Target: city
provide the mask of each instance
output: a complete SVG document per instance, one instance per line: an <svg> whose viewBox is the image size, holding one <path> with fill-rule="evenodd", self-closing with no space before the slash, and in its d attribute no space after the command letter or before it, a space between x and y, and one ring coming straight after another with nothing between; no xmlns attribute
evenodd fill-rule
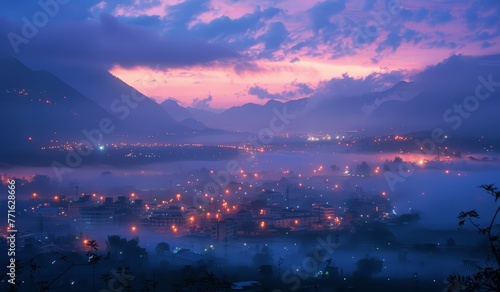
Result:
<svg viewBox="0 0 500 292"><path fill-rule="evenodd" d="M304 291L500 291L499 188L500 167L498 117L500 106L500 4L489 0L453 2L370 0L244 1L222 0L86 1L43 0L5 3L0 16L0 129L3 134L0 145L0 206L3 216L0 226L1 291L260 291L267 292Z"/></svg>

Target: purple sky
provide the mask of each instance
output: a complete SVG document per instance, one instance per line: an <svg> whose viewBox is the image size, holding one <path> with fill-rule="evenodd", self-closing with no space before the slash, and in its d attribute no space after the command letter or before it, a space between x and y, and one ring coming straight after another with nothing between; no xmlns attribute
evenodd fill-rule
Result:
<svg viewBox="0 0 500 292"><path fill-rule="evenodd" d="M270 99L285 100L301 98L315 93L321 85L347 73L350 77L363 78L374 72L395 77L382 79L380 87L392 85L383 83L388 80L411 80L415 73L430 65L436 64L453 54L476 55L487 55L500 52L500 2L493 0L459 1L446 0L400 1L366 0L339 1L275 0L228 0L118 1L68 1L64 4L51 0L41 0L48 4L48 16L38 1L7 1L0 13L0 53L13 55L28 63L67 64L105 69L158 101L172 97L185 106L191 105L202 108L222 108L249 102L264 103ZM36 32L28 36L23 29L26 20L39 26Z"/></svg>

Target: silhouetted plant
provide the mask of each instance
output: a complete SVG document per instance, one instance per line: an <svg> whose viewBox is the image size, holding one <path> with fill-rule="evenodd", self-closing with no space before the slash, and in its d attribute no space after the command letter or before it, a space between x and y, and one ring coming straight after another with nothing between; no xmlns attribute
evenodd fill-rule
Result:
<svg viewBox="0 0 500 292"><path fill-rule="evenodd" d="M383 261L375 257L366 257L356 262L357 269L353 274L354 277L362 279L370 279L373 275L373 274L381 272L383 267Z"/></svg>
<svg viewBox="0 0 500 292"><path fill-rule="evenodd" d="M497 217L500 212L500 206L496 206L496 210L489 223L486 227L482 227L476 222L480 217L476 210L472 210L467 212L461 211L458 217L459 221L459 226L463 226L467 222L468 222L477 229L480 233L488 238L490 250L489 256L493 256L494 262L492 265L486 264L487 265L474 264L476 272L471 275L450 275L447 279L447 291L500 291L500 242L498 230L494 228L499 226L497 223ZM480 188L484 189L488 194L494 197L494 201L497 202L500 197L500 190L492 184L488 185L481 185Z"/></svg>
<svg viewBox="0 0 500 292"><path fill-rule="evenodd" d="M77 263L78 258L71 258L67 255L62 255L58 252L45 254L39 254L35 256L29 260L30 273L29 277L35 291L43 291L41 292L49 291L52 285L59 279L68 272L75 267L79 267L91 265L93 266L93 272L95 272L95 264L96 264L103 259L103 256L96 253L98 249L98 243L94 240L89 240L86 244L90 249L86 254L87 258L86 262ZM49 280L44 279L42 280L37 280L36 278L39 271L43 268L40 264L41 258L46 257L54 256L55 254L60 256L53 262L55 263L57 261L67 263L64 269L56 275L53 279ZM94 282L93 282L93 286L95 289Z"/></svg>

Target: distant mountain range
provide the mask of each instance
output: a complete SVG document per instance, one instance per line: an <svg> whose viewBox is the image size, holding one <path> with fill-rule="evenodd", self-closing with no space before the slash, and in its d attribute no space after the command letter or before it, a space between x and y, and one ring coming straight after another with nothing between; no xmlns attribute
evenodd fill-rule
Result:
<svg viewBox="0 0 500 292"><path fill-rule="evenodd" d="M367 92L360 94L348 93L338 96L335 84L326 84L322 90L307 98L282 102L271 99L263 105L250 103L230 108L220 113L180 106L173 100L164 101L161 105L165 111L178 120L189 119L197 120L209 127L233 131L242 131L257 132L264 128L269 128L270 123L277 112L294 115L283 131L288 132L315 133L322 132L331 133L335 130L350 129L361 131L366 135L401 134L419 131L430 131L436 128L441 128L449 134L463 136L481 136L500 137L500 133L495 129L500 125L497 118L500 107L500 55L474 57L458 55L449 58L438 64L427 68L415 76L412 82L400 81L387 90L376 92ZM490 94L489 99L481 100L474 97L477 86L481 86L481 93ZM497 85L484 85L490 82Z"/></svg>
<svg viewBox="0 0 500 292"><path fill-rule="evenodd" d="M117 129L123 127L122 122L111 115L97 104L47 71L33 71L15 59L9 58L0 59L0 113L1 117L0 130L4 135L6 143L1 148L5 150L20 151L31 149L38 149L42 145L46 146L53 142L79 141L85 138L81 131L98 128L102 119L108 119Z"/></svg>
<svg viewBox="0 0 500 292"><path fill-rule="evenodd" d="M53 145L61 145L67 142L95 141L104 144L117 141L134 142L174 142L194 139L197 134L204 135L219 134L220 130L211 130L201 123L192 119L186 119L181 122L176 121L159 105L122 81L107 72L97 71L74 70L71 74L62 74L64 81L55 75L45 70L33 71L15 58L0 58L0 131L4 133L5 141L1 146L1 156L23 155L26 159L26 153L32 153L37 158L42 147ZM99 128L107 128L114 130L105 133ZM90 135L96 140L91 141Z"/></svg>
<svg viewBox="0 0 500 292"><path fill-rule="evenodd" d="M268 128L288 132L332 133L340 129L354 129L366 136L384 134L402 134L421 131L430 131L438 126L450 135L500 137L498 115L500 108L500 55L480 57L453 56L436 65L427 68L415 76L412 82L401 81L387 90L376 92L338 94L336 85L325 82L321 90L307 98L283 102L271 100L262 105L250 103L233 107L219 113L206 110L180 106L175 100L165 100L160 105L106 71L75 68L51 68L53 74L43 70L33 71L14 58L0 58L0 113L2 117L0 130L9 135L7 144L2 147L17 152L26 149L38 149L43 145L82 140L86 138L82 131L96 129L103 119L108 119L115 128L113 132L105 135L104 142L124 140L131 141L170 141L183 140L196 141L197 136L218 134L225 135L223 131L244 132L256 132ZM475 92L490 97L478 99Z"/></svg>

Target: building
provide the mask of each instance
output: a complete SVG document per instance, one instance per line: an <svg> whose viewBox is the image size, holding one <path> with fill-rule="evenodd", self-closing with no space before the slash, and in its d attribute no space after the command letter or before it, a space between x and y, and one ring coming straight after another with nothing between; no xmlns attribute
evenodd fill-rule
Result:
<svg viewBox="0 0 500 292"><path fill-rule="evenodd" d="M236 220L232 218L230 218L214 223L212 226L211 238L215 240L222 240L220 241L229 240L233 240L237 238L237 224Z"/></svg>
<svg viewBox="0 0 500 292"><path fill-rule="evenodd" d="M143 223L143 225L157 232L163 233L168 232L177 232L179 227L183 227L186 223L186 218L185 214L178 206L172 206L167 209L154 211L151 214Z"/></svg>
<svg viewBox="0 0 500 292"><path fill-rule="evenodd" d="M252 213L249 211L244 210L240 210L236 213L235 218L238 225L242 225L243 224L251 221L252 217Z"/></svg>
<svg viewBox="0 0 500 292"><path fill-rule="evenodd" d="M113 226L115 221L114 220L114 214L113 210L108 208L105 206L88 206L80 208L80 221L84 228L88 228L89 229L94 227L103 226Z"/></svg>
<svg viewBox="0 0 500 292"><path fill-rule="evenodd" d="M334 207L330 205L326 204L313 204L312 207L312 216L316 218L316 220L322 222L326 221L330 221L334 219Z"/></svg>
<svg viewBox="0 0 500 292"><path fill-rule="evenodd" d="M302 216L298 217L275 218L273 218L272 223L275 228L288 228L297 229L300 227L310 227L316 219L315 217L311 216Z"/></svg>

